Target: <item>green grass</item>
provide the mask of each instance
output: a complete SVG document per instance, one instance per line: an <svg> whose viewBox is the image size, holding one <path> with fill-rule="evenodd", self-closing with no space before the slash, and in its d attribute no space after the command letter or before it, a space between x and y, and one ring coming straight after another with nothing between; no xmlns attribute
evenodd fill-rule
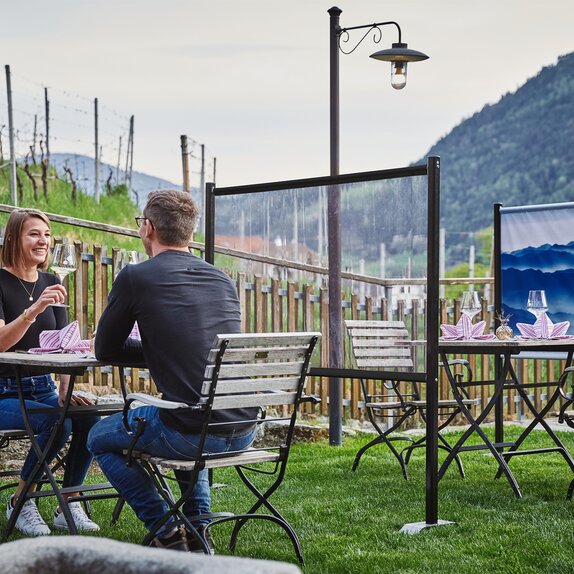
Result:
<svg viewBox="0 0 574 574"><path fill-rule="evenodd" d="M423 449L415 453L409 466L410 481L403 480L398 464L383 446L374 447L364 456L356 472L350 471L354 454L369 437L360 435L344 440L344 447L330 447L327 443L302 444L294 447L284 482L271 500L292 524L300 537L306 561L304 571L308 573L494 573L561 573L574 571L574 503L565 499L567 488L574 475L559 454L548 454L515 458L510 464L525 496L516 500L505 478L495 481L496 463L483 451L462 453L467 478L462 479L453 465L439 486L439 517L457 524L426 529L415 536L398 532L405 523L423 521L425 509L425 467ZM296 562L289 539L276 525L253 521L242 530L235 555ZM116 527L107 526L114 502L97 500L93 505L95 518L102 526L101 536L138 543L146 532L129 508L124 510ZM246 510L252 499L232 471L218 471L214 479L228 486L213 490L213 510ZM217 554L230 554L226 547L231 525L214 526L213 533ZM527 446L550 446L546 434L535 430ZM558 433L566 446L574 450L574 433ZM48 520L53 503L43 500L40 507ZM516 437L520 429L510 426L506 436ZM4 490L1 501L5 504L7 494ZM459 433L453 433L449 438L455 440ZM102 480L93 475L90 480Z"/></svg>

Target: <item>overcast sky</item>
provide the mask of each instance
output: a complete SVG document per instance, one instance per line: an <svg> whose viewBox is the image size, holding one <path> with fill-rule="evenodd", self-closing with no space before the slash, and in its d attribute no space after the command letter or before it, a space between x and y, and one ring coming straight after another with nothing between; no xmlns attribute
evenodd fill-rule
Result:
<svg viewBox="0 0 574 574"><path fill-rule="evenodd" d="M329 171L329 8L335 3L315 0L43 0L0 0L2 19L0 50L4 64L11 65L19 121L34 114L34 106L40 105L43 85L55 100L71 94L82 98L86 111L97 96L104 116L114 117L122 127L132 113L135 117L134 169L181 183L180 134L206 145L207 155L217 156L217 183L224 186L327 175ZM558 56L574 51L574 1L548 0L541 2L518 0L386 0L339 0L343 28L393 19L401 25L404 43L431 56L429 60L409 65L407 88L399 92L390 87L390 65L370 59L368 55L397 41L395 27L384 27L382 43L375 45L369 36L353 54L340 58L341 173L405 166L422 157L434 143L464 119L516 89L545 66L555 64ZM114 163L115 148L104 139L116 137L111 125L102 136L105 160ZM89 153L93 118L83 110L85 133L78 138ZM54 129L77 104L59 108L55 103ZM51 143L51 151L70 151L74 142L60 139ZM0 107L5 107L5 84L2 72ZM5 122L5 109L0 109L0 121Z"/></svg>

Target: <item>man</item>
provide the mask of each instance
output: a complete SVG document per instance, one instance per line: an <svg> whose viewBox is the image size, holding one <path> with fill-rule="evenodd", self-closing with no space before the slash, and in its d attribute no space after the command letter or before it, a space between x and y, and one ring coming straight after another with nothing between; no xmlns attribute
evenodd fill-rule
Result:
<svg viewBox="0 0 574 574"><path fill-rule="evenodd" d="M198 210L188 194L176 191L150 192L142 217L137 217L140 238L150 259L141 263L124 267L115 280L105 309L98 324L95 345L96 357L105 362L145 362L163 399L195 404L199 397L208 354L217 333L240 333L240 307L235 287L227 275L189 252L188 245L195 228ZM123 452L132 441L122 425L121 413L104 419L93 428L88 438L88 447L108 479L149 529L166 514L168 507L158 494L151 480L137 463L128 468ZM157 456L194 458L203 421L203 415L186 410L161 410L155 407L145 406L131 410L129 415L132 431L138 426L133 417L139 416L147 419L145 430L135 447ZM208 435L206 447L211 452L246 449L254 439L254 425L244 422L255 419L255 409L230 409L214 412L211 420L234 422L219 434ZM193 521L192 516L210 512L210 494L207 471L203 470L184 511L211 547L205 528L206 519ZM158 532L151 545L182 550L202 551L201 544L177 525L173 517ZM136 320L141 334L141 341L128 338ZM181 484L191 473L179 472L176 476Z"/></svg>

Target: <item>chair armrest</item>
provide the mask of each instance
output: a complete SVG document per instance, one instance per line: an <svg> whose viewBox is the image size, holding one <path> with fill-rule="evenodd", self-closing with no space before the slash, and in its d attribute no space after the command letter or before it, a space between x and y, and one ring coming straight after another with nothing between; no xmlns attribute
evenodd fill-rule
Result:
<svg viewBox="0 0 574 574"><path fill-rule="evenodd" d="M144 393L131 393L126 395L122 415L123 425L127 433L130 435L134 434L128 422L128 413L134 400L145 404L159 408L169 409L188 408L194 408L194 407L182 402L167 401ZM145 420L136 416L135 419L139 425L134 435L138 436L142 433L145 425ZM131 451L135 445L135 439L132 446L128 449L130 452L128 458L131 458Z"/></svg>
<svg viewBox="0 0 574 574"><path fill-rule="evenodd" d="M169 401L143 393L131 393L126 396L126 402L130 402L137 401L141 402L147 405L153 406L158 408L169 409L187 408L191 406L182 402Z"/></svg>
<svg viewBox="0 0 574 574"><path fill-rule="evenodd" d="M448 361L448 366L461 365L465 369L467 376L467 382L472 381L473 377L473 373L468 361L464 359L453 359ZM462 377L463 373L457 373L453 375L459 385L462 381ZM444 366L442 362L438 366Z"/></svg>
<svg viewBox="0 0 574 574"><path fill-rule="evenodd" d="M322 400L320 396L316 395L305 395L301 397L301 401L302 403L306 403L310 402L315 405L320 404Z"/></svg>

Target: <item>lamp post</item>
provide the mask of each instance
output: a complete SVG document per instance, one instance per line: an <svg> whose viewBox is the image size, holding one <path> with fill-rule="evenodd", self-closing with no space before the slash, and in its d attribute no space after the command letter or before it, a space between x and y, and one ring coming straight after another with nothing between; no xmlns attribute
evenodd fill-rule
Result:
<svg viewBox="0 0 574 574"><path fill-rule="evenodd" d="M396 89L402 89L406 86L407 63L424 60L428 58L424 53L409 49L402 41L401 29L398 23L391 21L341 28L339 24L339 18L342 10L337 7L333 7L328 10L330 17L330 176L339 176L339 52L346 54L352 53L370 33L374 32L373 41L378 44L382 39L382 26L395 26L398 32L398 41L389 49L378 51L370 56L375 59L391 63L391 85ZM341 288L341 244L340 221L340 187L335 185L328 190L328 209L329 321L329 367L335 369L344 368L342 335ZM329 444L340 446L342 442L342 379L333 377L329 383ZM350 31L366 29L365 33L355 45L346 52L340 44L350 41Z"/></svg>

